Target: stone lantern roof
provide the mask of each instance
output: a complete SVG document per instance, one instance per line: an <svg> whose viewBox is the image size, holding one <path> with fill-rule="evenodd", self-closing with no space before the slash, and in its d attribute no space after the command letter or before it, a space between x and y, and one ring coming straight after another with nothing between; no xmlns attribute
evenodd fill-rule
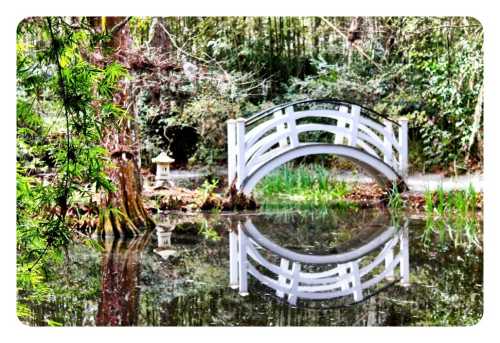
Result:
<svg viewBox="0 0 500 343"><path fill-rule="evenodd" d="M159 155L152 159L153 164L154 163L161 164L167 164L172 163L176 160L169 156L164 152L161 152Z"/></svg>

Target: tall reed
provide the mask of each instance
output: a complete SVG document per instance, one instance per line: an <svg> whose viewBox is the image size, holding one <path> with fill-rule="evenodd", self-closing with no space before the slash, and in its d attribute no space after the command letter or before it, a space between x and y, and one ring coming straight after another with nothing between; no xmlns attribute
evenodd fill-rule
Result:
<svg viewBox="0 0 500 343"><path fill-rule="evenodd" d="M426 215L426 227L424 235L424 240L430 240L433 234L437 234L440 242L450 238L456 245L481 247L482 236L481 221L477 216L478 202L478 194L471 184L466 190L460 190L445 192L443 188L439 187L436 191L426 191L424 194L424 207Z"/></svg>
<svg viewBox="0 0 500 343"><path fill-rule="evenodd" d="M258 185L256 189L256 194L259 201L265 208L291 207L305 209L310 209L335 206L344 207L349 206L343 199L350 190L349 186L345 182L336 180L333 178L328 169L321 165L300 165L296 167L286 164L277 170L266 176Z"/></svg>

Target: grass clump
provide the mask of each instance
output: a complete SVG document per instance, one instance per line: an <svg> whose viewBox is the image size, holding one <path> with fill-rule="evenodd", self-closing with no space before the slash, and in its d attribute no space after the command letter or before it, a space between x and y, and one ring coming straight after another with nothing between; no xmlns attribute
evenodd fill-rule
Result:
<svg viewBox="0 0 500 343"><path fill-rule="evenodd" d="M471 184L466 190L460 190L445 192L443 188L439 187L436 191L426 191L424 194L424 206L427 217L436 217L459 216L464 217L472 215L476 215L478 209L480 205L479 200L478 193Z"/></svg>
<svg viewBox="0 0 500 343"><path fill-rule="evenodd" d="M482 224L477 211L480 207L480 201L479 194L471 184L466 190L461 190L446 192L441 187L434 191L426 191L424 194L424 206L426 217L426 227L424 235L425 240L435 234L439 237L439 241L443 242L447 239L452 240L456 246L474 246L481 249L482 233Z"/></svg>
<svg viewBox="0 0 500 343"><path fill-rule="evenodd" d="M295 208L302 210L335 207L348 207L353 205L343 199L350 192L350 188L346 182L335 180L331 175L328 169L321 165L300 165L296 167L287 164L266 176L258 185L256 191L257 196L264 209Z"/></svg>
<svg viewBox="0 0 500 343"><path fill-rule="evenodd" d="M387 206L388 204L389 209L393 211L401 211L404 207L404 201L396 183L393 183L391 188L389 192L388 201Z"/></svg>

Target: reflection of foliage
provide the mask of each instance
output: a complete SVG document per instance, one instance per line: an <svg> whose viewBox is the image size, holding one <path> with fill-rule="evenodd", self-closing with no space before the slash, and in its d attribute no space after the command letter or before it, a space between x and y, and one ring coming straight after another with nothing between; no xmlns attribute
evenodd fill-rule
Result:
<svg viewBox="0 0 500 343"><path fill-rule="evenodd" d="M413 311L417 321L420 325L475 325L482 316L483 307L482 252L472 241L457 245L453 239L442 239L437 232L430 233L426 228L427 241L416 240L412 248L414 265L412 278L417 284L418 291L425 294L430 300L423 302L416 298L417 307ZM455 226L453 231L457 230Z"/></svg>
<svg viewBox="0 0 500 343"><path fill-rule="evenodd" d="M322 254L329 252L333 253L342 249L349 249L361 242L366 242L389 227L390 223L389 213L378 210L368 209L348 208L343 210L330 209L325 212L321 211L293 212L269 212L256 216L252 216L252 222L264 235L278 244L290 248L305 250L309 252L315 251Z"/></svg>
<svg viewBox="0 0 500 343"><path fill-rule="evenodd" d="M432 239L437 235L439 239L437 243L442 244L448 241L452 242L456 246L463 246L467 247L474 246L482 250L481 240L482 242L482 236L481 223L476 217L457 217L455 218L439 218L437 219L427 218L423 238L425 242L435 244L436 242Z"/></svg>
<svg viewBox="0 0 500 343"><path fill-rule="evenodd" d="M53 254L48 255L42 266L44 277L39 279L31 288L20 291L18 298L18 305L22 309L27 309L28 316L20 316L20 319L33 325L48 325L58 323L66 325L95 325L94 319L97 311L97 300L100 290L100 266L99 251L82 244L73 244L68 247L69 260L65 261L61 258L54 258ZM41 310L44 315L42 317L38 316ZM30 273L31 277L37 274Z"/></svg>
<svg viewBox="0 0 500 343"><path fill-rule="evenodd" d="M219 241L221 238L216 230L205 220L200 225L199 233L207 240L210 241Z"/></svg>

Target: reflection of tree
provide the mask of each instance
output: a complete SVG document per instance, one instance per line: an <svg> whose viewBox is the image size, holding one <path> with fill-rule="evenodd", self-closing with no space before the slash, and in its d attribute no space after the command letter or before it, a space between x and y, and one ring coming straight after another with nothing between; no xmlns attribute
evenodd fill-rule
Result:
<svg viewBox="0 0 500 343"><path fill-rule="evenodd" d="M123 325L125 326L137 324L138 314L139 297L138 282L140 270L140 254L150 239L150 232L131 240L117 239L106 240L103 242L105 250L102 257L101 268L101 296L99 300L96 324L104 326L107 325L112 326Z"/></svg>

